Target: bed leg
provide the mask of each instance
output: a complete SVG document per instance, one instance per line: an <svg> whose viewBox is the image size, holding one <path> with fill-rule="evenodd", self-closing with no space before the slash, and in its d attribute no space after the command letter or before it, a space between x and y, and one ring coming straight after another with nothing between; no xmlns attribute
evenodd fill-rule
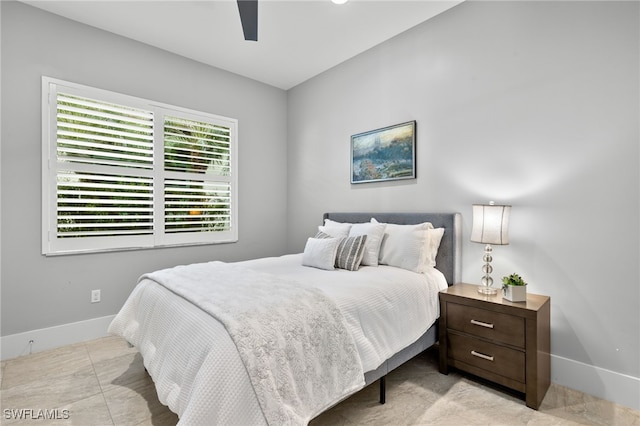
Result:
<svg viewBox="0 0 640 426"><path fill-rule="evenodd" d="M382 376L380 379L380 404L385 404L386 400L386 376Z"/></svg>

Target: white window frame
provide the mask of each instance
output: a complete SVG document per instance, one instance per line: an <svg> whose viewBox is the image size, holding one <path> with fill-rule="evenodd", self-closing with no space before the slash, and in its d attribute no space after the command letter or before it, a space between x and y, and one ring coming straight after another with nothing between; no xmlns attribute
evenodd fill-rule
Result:
<svg viewBox="0 0 640 426"><path fill-rule="evenodd" d="M234 119L175 106L43 76L42 81L42 253L47 256L54 255L107 251L143 249L158 247L238 242L238 121ZM153 169L135 172L153 177L153 233L148 235L65 238L57 238L57 185L59 166L57 155L57 91L72 95L77 95L102 101L147 110L153 113L154 128L153 137ZM164 170L164 115L226 126L230 129L230 176L215 176L215 180L226 181L230 186L231 198L230 227L225 230L202 232L166 233L164 227L164 180L176 174Z"/></svg>

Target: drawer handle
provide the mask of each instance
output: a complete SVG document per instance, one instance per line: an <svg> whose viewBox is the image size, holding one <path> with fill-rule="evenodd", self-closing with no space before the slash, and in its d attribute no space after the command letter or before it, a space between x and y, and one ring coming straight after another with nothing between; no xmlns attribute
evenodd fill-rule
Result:
<svg viewBox="0 0 640 426"><path fill-rule="evenodd" d="M493 329L495 324L487 323L475 320L472 319L470 322L475 325Z"/></svg>
<svg viewBox="0 0 640 426"><path fill-rule="evenodd" d="M493 361L494 361L494 357L477 352L473 350L471 352L472 355L486 360Z"/></svg>

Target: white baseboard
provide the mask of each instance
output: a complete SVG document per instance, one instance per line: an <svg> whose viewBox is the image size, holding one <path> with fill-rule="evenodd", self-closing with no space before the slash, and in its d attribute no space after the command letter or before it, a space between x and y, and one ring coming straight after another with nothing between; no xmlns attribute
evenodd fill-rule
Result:
<svg viewBox="0 0 640 426"><path fill-rule="evenodd" d="M107 329L115 315L108 316L82 321L5 336L0 337L0 359L4 360L45 350L82 342L102 337L107 336Z"/></svg>
<svg viewBox="0 0 640 426"><path fill-rule="evenodd" d="M555 355L551 355L551 382L606 400L640 411L640 378L619 373Z"/></svg>
<svg viewBox="0 0 640 426"><path fill-rule="evenodd" d="M551 355L551 382L595 396L640 411L640 378L626 375L597 367L559 356ZM93 319L0 337L0 359L5 360L32 353L107 336L107 328L116 315L112 315Z"/></svg>

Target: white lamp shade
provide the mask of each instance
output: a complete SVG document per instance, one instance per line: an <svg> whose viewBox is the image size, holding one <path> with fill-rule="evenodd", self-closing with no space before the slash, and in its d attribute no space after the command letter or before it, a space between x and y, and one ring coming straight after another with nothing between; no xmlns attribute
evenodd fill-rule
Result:
<svg viewBox="0 0 640 426"><path fill-rule="evenodd" d="M504 245L509 244L509 236L508 232L509 222L509 217L511 206L507 205L491 205L473 204L473 222L471 234L471 241L485 244Z"/></svg>

